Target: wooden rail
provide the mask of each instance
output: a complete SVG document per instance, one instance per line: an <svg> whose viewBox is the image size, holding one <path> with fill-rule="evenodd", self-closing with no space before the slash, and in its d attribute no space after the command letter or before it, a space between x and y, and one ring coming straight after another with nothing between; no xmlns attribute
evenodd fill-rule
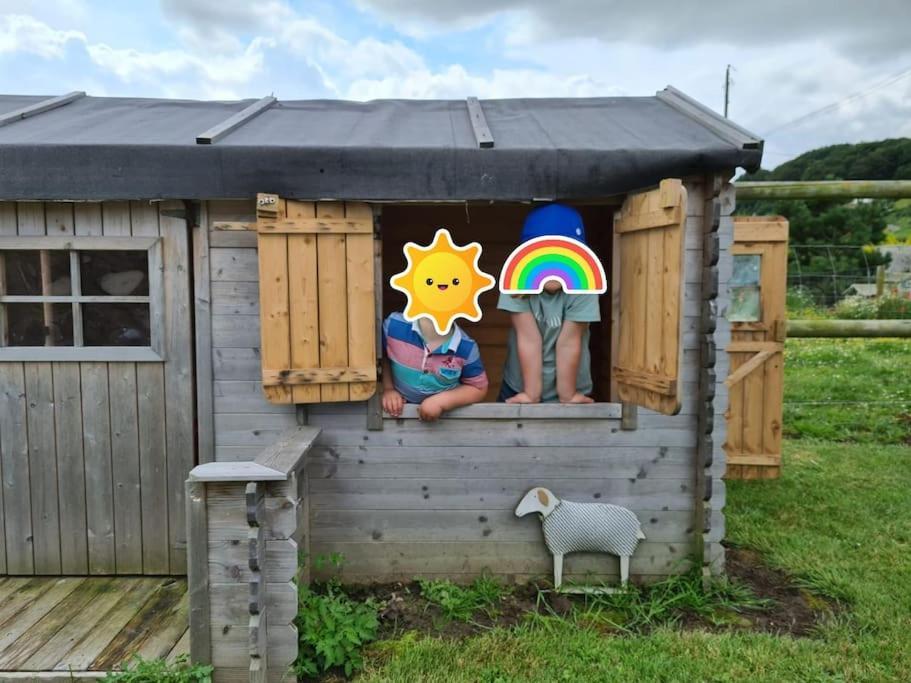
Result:
<svg viewBox="0 0 911 683"><path fill-rule="evenodd" d="M193 468L186 483L188 538L188 585L190 604L190 649L192 661L213 664L216 680L282 681L298 653L298 638L294 622L297 608L298 534L304 459L321 430L315 427L299 427L286 432L252 462L210 462Z"/></svg>
<svg viewBox="0 0 911 683"><path fill-rule="evenodd" d="M879 337L911 337L911 320L788 320L787 325L787 336L798 338L839 338L862 337L874 338Z"/></svg>
<svg viewBox="0 0 911 683"><path fill-rule="evenodd" d="M911 180L855 180L845 181L838 180L834 181L751 181L737 182L735 186L738 199L776 199L883 198L898 199L911 197Z"/></svg>

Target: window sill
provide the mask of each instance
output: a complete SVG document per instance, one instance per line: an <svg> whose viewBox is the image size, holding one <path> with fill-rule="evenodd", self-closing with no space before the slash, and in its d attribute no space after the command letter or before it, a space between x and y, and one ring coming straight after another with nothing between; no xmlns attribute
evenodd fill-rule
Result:
<svg viewBox="0 0 911 683"><path fill-rule="evenodd" d="M0 351L0 362L158 362L164 362L165 358L153 349L146 347L2 347Z"/></svg>
<svg viewBox="0 0 911 683"><path fill-rule="evenodd" d="M442 419L502 419L511 420L520 419L524 420L535 419L576 419L621 420L621 403L569 404L550 403L528 404L479 403L459 408L443 414ZM401 419L419 419L417 404L406 404L400 417L396 418L384 412L384 419L390 420Z"/></svg>

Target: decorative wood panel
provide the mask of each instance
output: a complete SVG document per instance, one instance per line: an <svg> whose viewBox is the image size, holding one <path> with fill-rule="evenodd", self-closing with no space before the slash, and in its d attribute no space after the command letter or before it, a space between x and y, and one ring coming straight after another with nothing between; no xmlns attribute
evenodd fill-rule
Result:
<svg viewBox="0 0 911 683"><path fill-rule="evenodd" d="M271 403L310 403L366 400L376 392L376 339L374 301L373 217L371 208L365 203L305 202L283 199L273 195L259 194L257 201L257 218L262 379L264 393Z"/></svg>
<svg viewBox="0 0 911 683"><path fill-rule="evenodd" d="M614 220L618 252L614 266L619 269L619 344L613 372L620 400L655 410L664 414L675 414L681 409L678 382L682 340L682 309L684 282L684 232L687 210L687 194L680 179L662 180L658 189L629 196Z"/></svg>

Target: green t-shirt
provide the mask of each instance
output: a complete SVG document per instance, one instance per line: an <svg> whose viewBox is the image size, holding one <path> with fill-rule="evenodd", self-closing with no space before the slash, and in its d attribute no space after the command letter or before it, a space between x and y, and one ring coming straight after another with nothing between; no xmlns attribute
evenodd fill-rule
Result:
<svg viewBox="0 0 911 683"><path fill-rule="evenodd" d="M564 321L587 322L601 321L597 294L570 294L560 291L554 294L543 293L521 297L500 293L498 308L512 313L531 312L537 322L542 339L542 401L557 401L556 376L556 345ZM518 392L523 390L523 382L517 347L515 329L510 329L508 349L503 379L508 386ZM576 384L577 391L589 395L593 388L590 368L589 331L587 327L583 335L581 353Z"/></svg>

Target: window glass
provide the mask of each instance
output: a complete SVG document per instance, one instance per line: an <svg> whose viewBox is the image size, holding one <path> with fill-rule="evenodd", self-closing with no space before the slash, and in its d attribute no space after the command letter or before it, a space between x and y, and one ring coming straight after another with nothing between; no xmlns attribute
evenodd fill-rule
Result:
<svg viewBox="0 0 911 683"><path fill-rule="evenodd" d="M761 254L734 254L733 259L733 270L730 284L731 300L728 310L728 320L732 322L757 322L761 320L761 301L760 288Z"/></svg>
<svg viewBox="0 0 911 683"><path fill-rule="evenodd" d="M69 252L60 250L48 251L50 269L51 295L56 296L70 296L72 293L71 280L70 261Z"/></svg>
<svg viewBox="0 0 911 683"><path fill-rule="evenodd" d="M5 293L9 295L41 295L41 273L39 251L10 250L4 252L5 270L6 279L5 284Z"/></svg>
<svg viewBox="0 0 911 683"><path fill-rule="evenodd" d="M148 256L146 251L82 251L80 257L82 295L145 296L149 295L148 274Z"/></svg>
<svg viewBox="0 0 911 683"><path fill-rule="evenodd" d="M8 342L10 346L45 346L45 333L43 319L43 307L41 303L17 303L13 304L6 304Z"/></svg>
<svg viewBox="0 0 911 683"><path fill-rule="evenodd" d="M82 305L84 344L88 346L149 346L151 342L149 305L132 303L94 303Z"/></svg>

